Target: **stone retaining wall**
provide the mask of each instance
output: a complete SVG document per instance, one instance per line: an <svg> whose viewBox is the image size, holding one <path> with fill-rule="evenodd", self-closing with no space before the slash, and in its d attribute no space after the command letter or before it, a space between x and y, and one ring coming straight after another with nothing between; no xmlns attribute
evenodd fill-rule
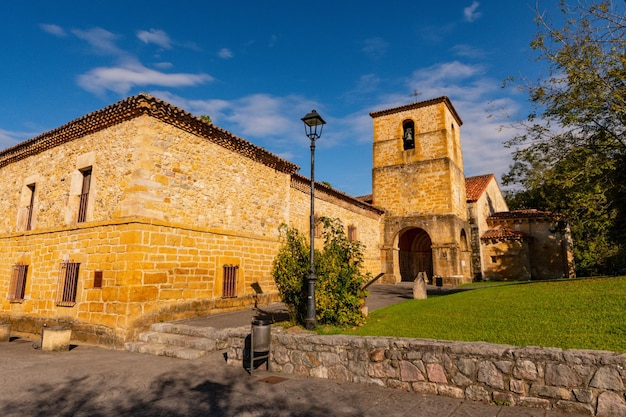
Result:
<svg viewBox="0 0 626 417"><path fill-rule="evenodd" d="M270 369L274 372L376 385L427 394L434 394L480 401L581 413L601 417L626 417L626 354L603 351L581 350L565 350L553 348L521 347L474 342L451 342L422 339L405 339L349 336L323 336L307 334L289 334L273 327ZM244 353L245 339L249 332L242 330L231 334L229 339L228 364L241 367Z"/></svg>

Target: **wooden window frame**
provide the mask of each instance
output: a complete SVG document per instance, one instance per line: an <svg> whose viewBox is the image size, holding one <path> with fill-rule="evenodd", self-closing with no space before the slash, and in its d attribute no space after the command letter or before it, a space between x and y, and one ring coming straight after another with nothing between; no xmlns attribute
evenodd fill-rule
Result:
<svg viewBox="0 0 626 417"><path fill-rule="evenodd" d="M21 263L17 263L13 265L10 284L9 287L8 299L12 302L20 302L24 301L26 283L28 272L28 265Z"/></svg>
<svg viewBox="0 0 626 417"><path fill-rule="evenodd" d="M79 196L79 208L77 218L78 223L87 222L87 212L91 185L92 173L92 167L89 167L81 170L80 171L83 177L81 192Z"/></svg>
<svg viewBox="0 0 626 417"><path fill-rule="evenodd" d="M358 240L357 230L357 226L355 225L349 225L347 229L347 236L348 240L354 242Z"/></svg>
<svg viewBox="0 0 626 417"><path fill-rule="evenodd" d="M32 230L32 224L35 200L36 184L34 183L32 184L27 185L27 187L30 191L30 199L29 204L27 207L27 215L26 226L25 230L30 231L28 230Z"/></svg>
<svg viewBox="0 0 626 417"><path fill-rule="evenodd" d="M323 235L323 223L321 222L321 218L317 213L314 217L314 238L321 238Z"/></svg>

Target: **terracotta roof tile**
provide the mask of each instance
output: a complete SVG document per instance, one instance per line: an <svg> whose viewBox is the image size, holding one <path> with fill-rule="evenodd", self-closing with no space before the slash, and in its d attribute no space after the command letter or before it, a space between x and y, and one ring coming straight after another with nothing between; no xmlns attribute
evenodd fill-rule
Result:
<svg viewBox="0 0 626 417"><path fill-rule="evenodd" d="M490 181L495 178L494 174L488 174L484 175L469 177L465 179L466 189L466 197L468 202L474 202L478 200L487 187Z"/></svg>
<svg viewBox="0 0 626 417"><path fill-rule="evenodd" d="M329 197L348 202L352 205L360 207L369 211L377 213L379 215L384 213L383 209L375 207L368 202L352 196L332 188L325 184L315 181L315 189L317 193L318 189L321 193L316 194L316 199L319 198L330 202L334 202L325 198L323 194ZM291 187L310 194L310 179L300 174L295 173L291 175Z"/></svg>
<svg viewBox="0 0 626 417"><path fill-rule="evenodd" d="M527 235L521 232L509 229L489 229L479 238L482 240L522 240L528 237Z"/></svg>
<svg viewBox="0 0 626 417"><path fill-rule="evenodd" d="M378 111L370 112L370 116L373 118L377 117L391 114L399 112L428 106L441 103L445 103L460 126L464 123L463 122L454 108L450 100L447 96L440 97L424 101L409 104L389 109L382 110Z"/></svg>
<svg viewBox="0 0 626 417"><path fill-rule="evenodd" d="M148 94L143 93L128 98L74 120L60 127L6 149L0 152L0 167L28 157L95 132L103 130L109 127L143 115L148 115L188 132L204 138L223 147L233 151L285 173L294 173L300 170L298 166L217 126L205 122L188 112L154 97Z"/></svg>
<svg viewBox="0 0 626 417"><path fill-rule="evenodd" d="M358 200L371 204L373 204L373 197L372 193L367 195L360 196L354 197Z"/></svg>

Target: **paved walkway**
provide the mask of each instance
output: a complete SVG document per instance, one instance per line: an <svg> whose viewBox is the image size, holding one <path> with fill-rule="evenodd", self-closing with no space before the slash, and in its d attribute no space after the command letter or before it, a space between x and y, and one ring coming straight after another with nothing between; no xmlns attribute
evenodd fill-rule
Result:
<svg viewBox="0 0 626 417"><path fill-rule="evenodd" d="M47 353L32 349L32 341L17 339L0 345L0 417L60 416L110 417L123 416L212 416L219 417L234 416L275 417L290 416L321 417L343 416L484 417L565 417L559 413L545 410L497 406L437 396L428 396L369 385L337 382L328 380L269 373L259 368L251 377L244 369L225 365L223 355L218 353L192 361L83 346L76 347L69 352Z"/></svg>
<svg viewBox="0 0 626 417"><path fill-rule="evenodd" d="M202 327L212 327L218 329L222 329L246 326L250 326L253 319L257 318L270 320L276 322L287 320L289 316L283 303L272 303L274 304L260 306L256 309L250 309L190 319L180 320L186 324ZM367 288L370 294L366 301L367 308L371 311L404 301L412 298L413 283L402 282L397 284L389 284L373 285ZM429 293L435 293L445 291L447 289L439 289L433 286L428 286Z"/></svg>
<svg viewBox="0 0 626 417"><path fill-rule="evenodd" d="M0 417L50 416L174 416L246 416L263 417L302 416L306 417L359 416L466 417L564 417L562 413L540 409L499 406L437 396L423 395L370 385L349 383L271 373L260 369L251 376L243 369L226 365L221 352L193 361L110 350L80 345L68 352L46 353L32 348L32 340L15 338L9 343L0 343ZM220 326L249 325L253 310L229 315L212 316L212 323ZM377 297L372 290L369 302L386 303L406 299L408 286L403 291L401 286L391 286L384 296ZM276 305L273 314L280 311L281 305ZM568 417L583 417L570 413Z"/></svg>

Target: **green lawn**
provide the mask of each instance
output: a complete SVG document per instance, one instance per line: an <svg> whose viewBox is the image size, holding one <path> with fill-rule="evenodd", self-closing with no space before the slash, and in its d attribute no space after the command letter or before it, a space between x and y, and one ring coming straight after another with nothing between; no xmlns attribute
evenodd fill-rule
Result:
<svg viewBox="0 0 626 417"><path fill-rule="evenodd" d="M387 336L467 341L480 341L521 346L536 346L587 349L596 349L626 352L626 277L613 278L583 279L495 286L421 300L411 300L369 313L366 325L343 333L360 335Z"/></svg>

